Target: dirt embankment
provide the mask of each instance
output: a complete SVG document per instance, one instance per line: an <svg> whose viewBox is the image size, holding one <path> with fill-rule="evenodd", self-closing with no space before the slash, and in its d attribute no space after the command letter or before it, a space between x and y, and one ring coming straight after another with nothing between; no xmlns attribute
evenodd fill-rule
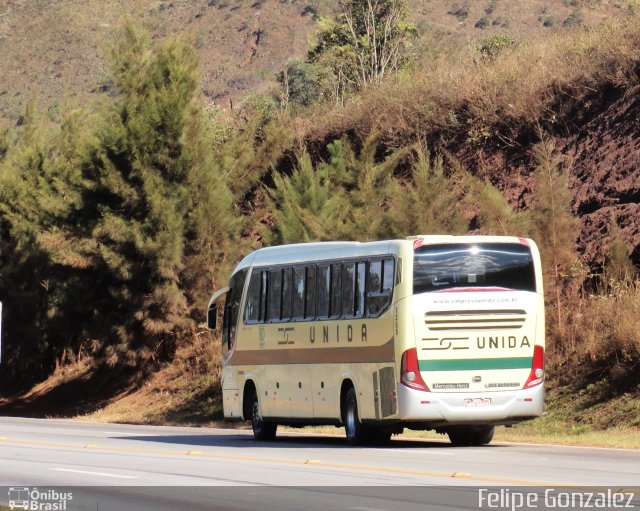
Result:
<svg viewBox="0 0 640 511"><path fill-rule="evenodd" d="M618 224L634 263L640 266L640 85L624 91L612 88L595 94L593 101L587 100L573 107L572 112L555 125L546 121L546 133L555 139L557 148L564 158L564 164L570 174L570 184L574 197L572 208L579 219L580 231L575 235L578 249L587 264L599 264L607 252L611 239L612 221ZM531 150L539 138L533 129L516 140L509 139L509 143L504 143L504 139L492 148L479 151L466 148L454 152L463 162L465 166L494 183L514 206L524 210L530 206L532 198L531 175L535 167Z"/></svg>
<svg viewBox="0 0 640 511"><path fill-rule="evenodd" d="M640 85L629 90L616 100L604 111L594 116L566 146L564 150L570 164L575 196L574 209L581 219L581 230L578 241L581 250L591 256L603 253L610 241L611 221L617 222L628 245L629 250L635 263L640 265Z"/></svg>

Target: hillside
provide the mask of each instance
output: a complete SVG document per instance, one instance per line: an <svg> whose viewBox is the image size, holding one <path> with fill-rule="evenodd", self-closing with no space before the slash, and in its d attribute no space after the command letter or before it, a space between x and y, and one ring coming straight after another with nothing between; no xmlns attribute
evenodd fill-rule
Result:
<svg viewBox="0 0 640 511"><path fill-rule="evenodd" d="M380 239L420 232L465 232L531 235L543 250L547 303L547 367L554 428L569 422L580 431L605 429L612 423L637 429L637 399L640 388L640 291L636 268L640 263L640 27L633 3L583 2L412 3L411 15L422 33L406 70L332 101L320 97L309 106L255 102L239 115L222 115L210 105L269 88L273 75L290 56L303 55L313 22L308 12L330 10L330 5L193 3L156 3L129 15L150 27L150 39L133 23L117 24L127 3L86 3L86 11L63 1L6 3L1 22L23 33L3 31L3 90L26 90L0 95L0 105L13 128L0 133L0 295L5 305L5 368L0 409L5 414L71 416L85 413L106 420L152 421L205 421L220 417L218 345L203 326L203 305L214 289L223 287L236 260L259 245L321 239ZM33 79L27 67L48 58L49 38L35 45L24 30L29 19L36 39L56 28L60 71ZM76 27L92 27L89 12L103 6L105 27L72 35ZM27 97L48 90L36 109L20 118ZM509 43L483 51L488 36L508 30L518 36L488 40ZM210 27L219 22L219 43L199 36L198 27ZM108 70L96 48L102 44L111 49ZM85 106L57 118L67 100ZM193 30L192 42L163 36ZM83 53L86 34L91 34L93 50Z"/></svg>
<svg viewBox="0 0 640 511"><path fill-rule="evenodd" d="M143 0L134 3L121 0L90 0L81 2L65 0L2 0L0 7L0 116L13 125L22 114L28 102L34 101L54 119L66 105L83 105L111 87L102 48L125 16L147 27L155 38L184 33L191 35L201 60L202 91L206 97L222 107L229 108L231 100L238 102L250 92L270 90L274 85L274 76L290 59L303 57L307 51L308 39L314 28L313 13L330 15L338 5L332 0ZM421 36L415 50L418 60L429 60L435 51L448 51L498 33L509 33L523 39L552 34L579 24L596 24L605 19L627 13L632 3L612 0L525 0L521 1L491 0L475 1L409 0L409 19L417 24Z"/></svg>

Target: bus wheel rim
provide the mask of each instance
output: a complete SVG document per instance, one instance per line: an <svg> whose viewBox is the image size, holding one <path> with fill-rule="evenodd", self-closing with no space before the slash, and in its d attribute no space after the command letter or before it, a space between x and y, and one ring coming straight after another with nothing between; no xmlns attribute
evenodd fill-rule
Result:
<svg viewBox="0 0 640 511"><path fill-rule="evenodd" d="M356 420L355 413L355 405L352 401L348 403L347 411L347 415L346 419L347 425L347 431L349 436L354 436L355 432L355 424Z"/></svg>

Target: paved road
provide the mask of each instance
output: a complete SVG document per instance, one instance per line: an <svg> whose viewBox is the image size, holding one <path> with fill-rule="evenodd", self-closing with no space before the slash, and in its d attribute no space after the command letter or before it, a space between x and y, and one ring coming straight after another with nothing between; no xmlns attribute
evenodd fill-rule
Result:
<svg viewBox="0 0 640 511"><path fill-rule="evenodd" d="M216 500L226 503L221 509L248 509L265 508L265 502L278 501L278 509L299 509L300 498L305 501L305 509L329 510L337 492L342 495L338 509L370 510L396 509L399 488L406 499L403 509L424 509L424 495L414 494L407 487L460 487L460 496L476 498L477 487L501 486L510 488L533 485L552 488L585 485L618 488L640 486L640 451L497 443L482 447L453 447L447 442L394 440L384 448L350 448L341 436L320 436L308 434L280 434L275 442L255 442L248 431L199 428L142 426L86 423L77 421L0 418L0 487L94 487L93 492L103 492L105 496L139 495L148 505L151 494L160 500L152 504L154 510L162 510L162 503L173 502L167 509L179 509L168 496L175 495L179 502L188 501L190 509L211 509L211 489L193 487L217 487ZM451 503L451 494L443 495L441 501ZM431 491L430 501L439 499ZM108 487L119 488L118 492L109 491ZM375 499L364 505L366 499Z"/></svg>

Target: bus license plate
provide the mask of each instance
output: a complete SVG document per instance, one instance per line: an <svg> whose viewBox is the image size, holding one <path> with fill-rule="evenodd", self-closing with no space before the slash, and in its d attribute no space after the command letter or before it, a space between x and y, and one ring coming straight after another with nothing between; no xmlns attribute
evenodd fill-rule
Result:
<svg viewBox="0 0 640 511"><path fill-rule="evenodd" d="M480 407L487 407L491 405L491 399L489 398L471 398L469 399L465 399L465 407L469 408Z"/></svg>

